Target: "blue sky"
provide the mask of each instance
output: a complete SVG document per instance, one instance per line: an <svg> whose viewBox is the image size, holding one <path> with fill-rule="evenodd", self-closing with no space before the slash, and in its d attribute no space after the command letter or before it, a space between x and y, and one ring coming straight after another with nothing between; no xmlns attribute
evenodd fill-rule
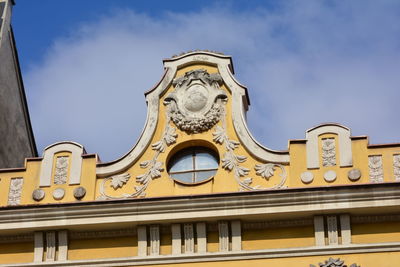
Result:
<svg viewBox="0 0 400 267"><path fill-rule="evenodd" d="M146 114L146 107L143 94L160 79L162 72L162 59L184 51L199 49L217 50L233 56L237 80L248 87L251 103L248 119L249 127L258 141L272 149L287 149L287 140L304 138L305 130L323 122L338 122L351 128L353 135L370 135L372 143L400 142L399 106L400 92L400 2L393 0L374 1L370 0L339 1L160 1L96 0L88 1L18 0L14 8L13 23L34 131L39 151L49 144L64 140L72 140L84 145L89 153L98 153L103 161L114 160L126 153L135 143L143 127Z"/></svg>

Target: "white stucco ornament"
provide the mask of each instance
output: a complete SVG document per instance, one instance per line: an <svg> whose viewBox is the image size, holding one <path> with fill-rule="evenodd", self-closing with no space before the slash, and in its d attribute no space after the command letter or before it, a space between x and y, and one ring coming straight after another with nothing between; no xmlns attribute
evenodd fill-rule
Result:
<svg viewBox="0 0 400 267"><path fill-rule="evenodd" d="M209 74L205 69L199 69L187 72L184 75L173 80L173 84L176 89L165 98L164 103L168 107L167 111L168 115L178 128L190 134L193 133L198 133L209 130L212 127L217 123L223 110L222 108L223 102L227 97L224 91L220 89L220 85L222 85L222 77L217 73Z"/></svg>
<svg viewBox="0 0 400 267"><path fill-rule="evenodd" d="M332 170L328 170L328 171L324 173L324 178L326 182L332 182L336 180L337 176L336 172Z"/></svg>

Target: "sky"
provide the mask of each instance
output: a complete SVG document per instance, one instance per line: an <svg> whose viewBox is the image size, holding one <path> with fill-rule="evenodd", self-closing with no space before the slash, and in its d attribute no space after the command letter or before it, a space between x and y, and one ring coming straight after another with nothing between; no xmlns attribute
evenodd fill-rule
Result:
<svg viewBox="0 0 400 267"><path fill-rule="evenodd" d="M71 140L84 145L88 153L98 153L103 162L119 159L134 146L143 128L147 111L144 94L159 81L163 72L162 60L185 51L200 49L214 50L232 56L237 80L248 87L251 105L247 115L250 131L261 144L274 150L288 150L288 139L303 139L307 129L325 122L337 122L350 128L353 136L368 135L373 144L400 142L399 104L400 100L400 1L394 0L313 1L290 0L284 1L198 1L58 0L17 0L13 12L13 25L36 143L40 155L46 146L58 141Z"/></svg>

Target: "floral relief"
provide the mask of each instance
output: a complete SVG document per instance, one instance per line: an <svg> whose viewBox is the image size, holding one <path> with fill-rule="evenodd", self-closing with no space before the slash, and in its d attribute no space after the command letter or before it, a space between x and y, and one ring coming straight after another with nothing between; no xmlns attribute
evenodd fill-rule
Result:
<svg viewBox="0 0 400 267"><path fill-rule="evenodd" d="M12 178L10 182L10 185L8 197L8 205L19 205L20 203L22 191L23 183L23 178Z"/></svg>
<svg viewBox="0 0 400 267"><path fill-rule="evenodd" d="M239 186L239 191L249 191L282 188L286 180L286 173L284 167L278 164L271 163L263 164L257 164L255 167L256 174L267 180L274 175L275 169L277 167L281 169L281 179L280 183L270 188L262 188L258 185L252 187L253 178L249 177L245 177L250 173L250 169L240 165L246 161L247 157L243 155L237 155L234 150L239 147L240 143L235 140L229 139L226 129L225 113L225 109L221 114L221 118L222 126L217 125L213 134L213 141L218 144L224 145L225 151L224 155L222 159L222 168L230 172L233 172L235 180L236 180Z"/></svg>
<svg viewBox="0 0 400 267"><path fill-rule="evenodd" d="M67 156L59 156L61 157L57 157L56 162L54 180L54 184L65 184L67 180L68 167L69 163L69 157Z"/></svg>
<svg viewBox="0 0 400 267"><path fill-rule="evenodd" d="M331 257L323 263L318 263L319 267L361 267L355 263L354 263L349 266L344 263L344 261L339 258L335 259ZM316 267L315 265L311 264L310 263L310 267Z"/></svg>
<svg viewBox="0 0 400 267"><path fill-rule="evenodd" d="M398 154L393 156L393 165L394 177L395 181L400 181L400 154Z"/></svg>
<svg viewBox="0 0 400 267"><path fill-rule="evenodd" d="M374 183L381 182L383 182L383 173L382 156L380 155L376 155L374 156L370 156L368 157L369 163L369 171L370 181Z"/></svg>
<svg viewBox="0 0 400 267"><path fill-rule="evenodd" d="M334 166L336 165L336 161L335 142L335 138L325 138L323 139L322 140L322 154L323 166L325 167L330 166Z"/></svg>
<svg viewBox="0 0 400 267"><path fill-rule="evenodd" d="M163 163L157 160L160 154L165 152L165 149L169 146L175 143L178 136L175 128L169 125L170 121L170 117L168 115L166 122L167 124L160 140L152 144L151 147L154 152L152 159L144 161L139 164L140 168L147 169L145 173L136 176L136 181L138 185L134 185L135 192L129 194L125 193L119 196L112 196L106 193L106 182L111 181L109 186L115 190L124 186L128 182L130 178L130 174L126 173L112 176L104 179L100 188L100 195L99 199L112 199L131 198L144 197L146 194L146 190L152 180L161 177L161 174L164 170Z"/></svg>

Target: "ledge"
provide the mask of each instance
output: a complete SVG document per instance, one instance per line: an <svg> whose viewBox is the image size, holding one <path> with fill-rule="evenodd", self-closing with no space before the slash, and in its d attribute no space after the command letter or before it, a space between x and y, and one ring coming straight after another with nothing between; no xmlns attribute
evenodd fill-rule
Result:
<svg viewBox="0 0 400 267"><path fill-rule="evenodd" d="M296 257L308 256L327 255L353 254L358 253L389 252L400 251L400 242L394 242L392 243L358 244L331 246L315 247L293 248L288 248L261 250L221 252L198 254L166 255L158 256L136 257L116 258L89 260L63 261L12 264L3 266L15 267L16 266L95 266L99 267L104 266L130 266L145 265L168 264L202 262L229 261L241 260L264 259Z"/></svg>
<svg viewBox="0 0 400 267"><path fill-rule="evenodd" d="M103 228L114 227L118 224L122 227L153 223L170 223L180 221L196 221L200 219L210 221L225 219L238 219L245 218L249 220L266 218L270 220L279 219L291 219L319 214L339 213L364 214L395 213L400 211L400 183L386 183L384 184L370 184L354 186L347 186L308 188L221 194L212 195L137 199L114 201L100 201L32 206L9 207L0 209L0 230L2 234L20 233L44 229L73 229L77 227L82 228L94 226Z"/></svg>

